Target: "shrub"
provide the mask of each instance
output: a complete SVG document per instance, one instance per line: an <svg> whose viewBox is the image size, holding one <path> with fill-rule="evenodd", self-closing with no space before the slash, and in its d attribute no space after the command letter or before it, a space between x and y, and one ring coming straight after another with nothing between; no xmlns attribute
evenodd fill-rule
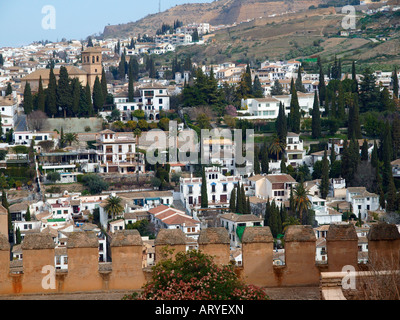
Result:
<svg viewBox="0 0 400 320"><path fill-rule="evenodd" d="M105 190L107 190L109 186L108 183L103 180L100 176L93 174L89 174L82 177L82 181L85 186L88 187L90 193L93 194L98 194Z"/></svg>
<svg viewBox="0 0 400 320"><path fill-rule="evenodd" d="M262 289L251 285L246 285L240 281L234 271L234 266L230 265L220 266L214 263L212 257L196 250L185 252L179 252L174 259L164 257L153 269L153 275L151 280L144 285L144 290L140 296L134 295L124 297L128 299L151 300L265 300L269 298ZM168 254L172 253L164 250Z"/></svg>

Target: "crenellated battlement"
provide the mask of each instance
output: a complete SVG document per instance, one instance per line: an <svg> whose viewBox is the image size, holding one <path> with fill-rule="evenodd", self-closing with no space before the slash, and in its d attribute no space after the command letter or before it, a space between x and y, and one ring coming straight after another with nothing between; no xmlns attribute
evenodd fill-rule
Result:
<svg viewBox="0 0 400 320"><path fill-rule="evenodd" d="M148 277L148 270L142 267L143 253L145 249L138 230L124 230L116 233L110 243L112 262L104 264L98 262L98 243L96 237L89 232L76 232L71 234L67 242L68 270L54 271L55 246L51 236L43 234L27 234L22 245L23 257L22 272L12 272L10 260L10 247L5 237L0 235L0 294L55 293L89 292L96 291L140 290ZM245 228L242 239L242 255L243 265L237 268L237 273L246 283L267 287L320 286L321 274L325 275L329 272L341 272L344 265L351 265L358 271L357 255L358 249L357 236L354 225L331 225L326 239L328 258L327 264L321 265L315 262L316 238L311 226L289 226L284 236L285 250L285 265L277 266L273 264L273 238L269 227L261 227ZM395 225L379 224L371 227L368 237L370 258L374 260L394 262L399 270L400 235ZM226 228L210 228L201 230L198 241L200 250L215 257L215 262L219 264L228 264L230 251L228 234ZM156 262L160 260L164 248L174 249L172 256L186 249L185 235L178 229L172 230L162 229L155 241ZM47 265L50 269L45 271Z"/></svg>

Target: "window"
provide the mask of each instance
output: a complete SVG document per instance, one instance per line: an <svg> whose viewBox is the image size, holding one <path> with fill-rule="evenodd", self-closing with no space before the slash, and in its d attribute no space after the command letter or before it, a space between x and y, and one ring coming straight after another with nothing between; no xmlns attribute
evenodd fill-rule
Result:
<svg viewBox="0 0 400 320"><path fill-rule="evenodd" d="M212 192L216 192L216 190L215 185L212 185Z"/></svg>
<svg viewBox="0 0 400 320"><path fill-rule="evenodd" d="M223 192L226 192L227 190L227 185L225 184L223 184Z"/></svg>
<svg viewBox="0 0 400 320"><path fill-rule="evenodd" d="M68 265L68 257L64 257L64 265Z"/></svg>
<svg viewBox="0 0 400 320"><path fill-rule="evenodd" d="M159 104L162 104L163 103L163 99L159 99Z"/></svg>
<svg viewBox="0 0 400 320"><path fill-rule="evenodd" d="M56 265L60 265L61 263L61 257L60 256L56 256Z"/></svg>

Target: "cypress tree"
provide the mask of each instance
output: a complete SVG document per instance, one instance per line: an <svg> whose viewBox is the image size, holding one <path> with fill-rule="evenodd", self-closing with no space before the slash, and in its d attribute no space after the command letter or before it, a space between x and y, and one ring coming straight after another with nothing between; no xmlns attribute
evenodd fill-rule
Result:
<svg viewBox="0 0 400 320"><path fill-rule="evenodd" d="M379 167L378 166L378 149L375 139L374 142L374 147L371 154L371 165L375 168Z"/></svg>
<svg viewBox="0 0 400 320"><path fill-rule="evenodd" d="M276 238L278 233L278 220L276 208L275 202L273 199L271 206L271 212L269 221L269 225L271 230L271 232L274 238Z"/></svg>
<svg viewBox="0 0 400 320"><path fill-rule="evenodd" d="M397 191L394 182L393 176L390 173L388 190L386 206L386 211L391 212L397 211L396 210L396 199Z"/></svg>
<svg viewBox="0 0 400 320"><path fill-rule="evenodd" d="M329 191L329 162L327 154L327 150L325 148L324 155L324 156L322 160L322 175L320 187L319 190L320 188L321 197L325 200L327 196Z"/></svg>
<svg viewBox="0 0 400 320"><path fill-rule="evenodd" d="M91 89L89 84L88 82L85 88L85 100L87 103L87 116L89 117L94 115L94 111L92 99Z"/></svg>
<svg viewBox="0 0 400 320"><path fill-rule="evenodd" d="M259 159L259 151L257 147L256 147L254 158L254 173L256 174L260 174L261 172L260 164Z"/></svg>
<svg viewBox="0 0 400 320"><path fill-rule="evenodd" d="M45 112L45 102L46 98L43 87L42 80L41 76L40 75L39 83L38 92L37 109L41 111Z"/></svg>
<svg viewBox="0 0 400 320"><path fill-rule="evenodd" d="M287 173L286 160L285 154L283 154L282 157L280 167L281 173Z"/></svg>
<svg viewBox="0 0 400 320"><path fill-rule="evenodd" d="M331 119L336 119L337 117L337 111L336 96L336 92L333 90L332 89L331 95L330 110L329 115Z"/></svg>
<svg viewBox="0 0 400 320"><path fill-rule="evenodd" d="M243 211L243 205L241 192L242 190L240 186L240 183L238 183L237 192L236 209L236 213L242 213Z"/></svg>
<svg viewBox="0 0 400 320"><path fill-rule="evenodd" d="M314 94L314 99L312 115L312 136L315 140L316 139L321 137L321 127L320 108L319 110L320 105L318 101L318 97L317 92L316 90Z"/></svg>
<svg viewBox="0 0 400 320"><path fill-rule="evenodd" d="M247 206L246 201L246 197L245 193L244 184L241 185L241 190L240 195L241 193L242 210L243 211L239 212L243 214L246 213L246 208Z"/></svg>
<svg viewBox="0 0 400 320"><path fill-rule="evenodd" d="M279 138L281 142L286 142L287 132L288 131L287 126L287 119L284 108L284 106L280 101L278 116L275 122L275 127Z"/></svg>
<svg viewBox="0 0 400 320"><path fill-rule="evenodd" d="M270 202L268 197L268 202L267 200L266 206L264 218L264 226L270 226L271 212L271 207Z"/></svg>
<svg viewBox="0 0 400 320"><path fill-rule="evenodd" d="M126 64L125 56L123 53L121 56L121 59L118 66L118 76L120 80L124 80L125 78L126 73L125 70L125 62Z"/></svg>
<svg viewBox="0 0 400 320"><path fill-rule="evenodd" d="M344 120L345 118L345 99L343 86L342 82L339 82L338 92L337 101L337 118L341 120Z"/></svg>
<svg viewBox="0 0 400 320"><path fill-rule="evenodd" d="M72 81L72 96L73 100L72 105L72 114L69 115L71 116L78 116L80 109L81 90L81 86L78 78L74 78Z"/></svg>
<svg viewBox="0 0 400 320"><path fill-rule="evenodd" d="M25 86L24 93L24 106L23 104L25 114L29 115L33 110L33 100L30 85L27 81Z"/></svg>
<svg viewBox="0 0 400 320"><path fill-rule="evenodd" d="M269 170L269 163L268 150L265 144L264 145L262 150L261 163L261 169L262 173L267 174L268 174Z"/></svg>
<svg viewBox="0 0 400 320"><path fill-rule="evenodd" d="M252 94L254 98L263 98L264 96L263 89L260 82L259 78L256 74L254 81L254 82L252 90Z"/></svg>
<svg viewBox="0 0 400 320"><path fill-rule="evenodd" d="M12 94L13 90L12 85L11 87L11 83L8 83L7 86L5 94L5 96L7 96L11 94Z"/></svg>
<svg viewBox="0 0 400 320"><path fill-rule="evenodd" d="M104 104L104 100L102 92L101 84L98 76L96 76L96 77L93 89L93 104L94 112L97 113L101 110Z"/></svg>
<svg viewBox="0 0 400 320"><path fill-rule="evenodd" d="M21 244L22 239L21 234L19 227L17 227L16 232L16 243L17 245Z"/></svg>
<svg viewBox="0 0 400 320"><path fill-rule="evenodd" d="M332 165L336 160L336 153L334 149L334 145L332 145L331 150L330 157L330 159L331 167Z"/></svg>
<svg viewBox="0 0 400 320"><path fill-rule="evenodd" d="M57 95L57 105L62 108L64 118L66 117L67 113L67 112L72 106L72 88L70 84L70 81L67 69L66 68L62 66L60 69L59 79L58 81L56 93Z"/></svg>
<svg viewBox="0 0 400 320"><path fill-rule="evenodd" d="M56 94L57 88L56 77L55 77L53 68L50 69L49 80L49 84L47 90L45 107L46 113L49 117L54 117L57 113L57 92Z"/></svg>
<svg viewBox="0 0 400 320"><path fill-rule="evenodd" d="M134 84L133 73L130 73L129 76L128 92L128 96L129 102L133 102L134 100Z"/></svg>
<svg viewBox="0 0 400 320"><path fill-rule="evenodd" d="M283 204L281 204L280 211L280 215L282 224L286 221L288 217L287 215L287 211L285 207L284 208Z"/></svg>
<svg viewBox="0 0 400 320"><path fill-rule="evenodd" d="M364 140L361 151L361 160L364 161L368 161L369 157L368 156L368 144L366 139L364 139Z"/></svg>
<svg viewBox="0 0 400 320"><path fill-rule="evenodd" d="M382 152L383 150L383 184L384 188L387 188L390 182L390 178L392 175L392 169L391 165L393 148L392 142L391 131L390 125L388 121L386 121L384 134Z"/></svg>
<svg viewBox="0 0 400 320"><path fill-rule="evenodd" d="M301 119L300 108L298 100L297 91L294 85L294 82L292 77L291 86L291 92L290 113L289 117L290 121L290 127L292 132L296 133L300 133L300 123Z"/></svg>
<svg viewBox="0 0 400 320"><path fill-rule="evenodd" d="M321 106L324 105L326 94L325 75L324 77L323 69L320 57L318 55L317 65L318 63L319 69L319 78L318 89L320 104Z"/></svg>
<svg viewBox="0 0 400 320"><path fill-rule="evenodd" d="M201 208L208 208L208 198L207 187L207 183L205 171L205 169L203 166L202 175L201 193Z"/></svg>
<svg viewBox="0 0 400 320"><path fill-rule="evenodd" d="M107 87L107 83L106 74L104 68L102 68L101 85L102 88L103 102L104 100L103 104L106 104L107 100L108 92Z"/></svg>
<svg viewBox="0 0 400 320"><path fill-rule="evenodd" d="M247 214L251 214L251 206L249 197L247 197L246 206L246 212Z"/></svg>
<svg viewBox="0 0 400 320"><path fill-rule="evenodd" d="M397 99L399 98L399 84L397 72L397 68L395 68L395 69L392 76L393 93L393 97Z"/></svg>
<svg viewBox="0 0 400 320"><path fill-rule="evenodd" d="M25 221L31 221L31 218L30 209L28 205L27 210L27 211L25 215Z"/></svg>
<svg viewBox="0 0 400 320"><path fill-rule="evenodd" d="M302 82L301 67L302 66L299 66L297 76L295 83L296 91L300 92L304 92L306 91Z"/></svg>
<svg viewBox="0 0 400 320"><path fill-rule="evenodd" d="M236 188L234 187L231 192L230 199L230 211L234 213L236 212Z"/></svg>

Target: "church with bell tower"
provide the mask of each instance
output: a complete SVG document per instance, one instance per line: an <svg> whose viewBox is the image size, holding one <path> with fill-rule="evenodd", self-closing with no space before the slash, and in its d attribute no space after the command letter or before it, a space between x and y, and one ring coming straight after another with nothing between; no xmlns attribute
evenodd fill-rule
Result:
<svg viewBox="0 0 400 320"><path fill-rule="evenodd" d="M99 78L99 80L101 80L102 72L102 51L101 47L90 47L83 51L82 52L82 69L87 72L87 81L89 84L92 89L97 75Z"/></svg>

